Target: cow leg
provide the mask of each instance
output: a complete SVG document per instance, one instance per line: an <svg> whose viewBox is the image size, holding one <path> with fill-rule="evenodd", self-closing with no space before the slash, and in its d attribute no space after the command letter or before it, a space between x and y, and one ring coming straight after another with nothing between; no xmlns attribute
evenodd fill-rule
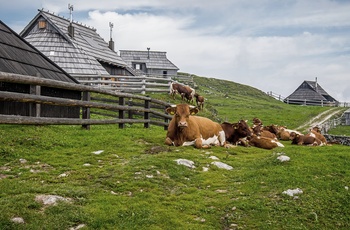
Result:
<svg viewBox="0 0 350 230"><path fill-rule="evenodd" d="M165 144L170 146L173 145L174 145L174 143L168 136L165 141Z"/></svg>
<svg viewBox="0 0 350 230"><path fill-rule="evenodd" d="M220 131L219 134L218 139L220 143L220 146L224 146L226 144L226 140L225 133L224 131Z"/></svg>
<svg viewBox="0 0 350 230"><path fill-rule="evenodd" d="M203 147L202 142L202 138L198 137L200 138L195 139L195 147L199 149L204 148L210 148L210 146L208 145L204 145Z"/></svg>

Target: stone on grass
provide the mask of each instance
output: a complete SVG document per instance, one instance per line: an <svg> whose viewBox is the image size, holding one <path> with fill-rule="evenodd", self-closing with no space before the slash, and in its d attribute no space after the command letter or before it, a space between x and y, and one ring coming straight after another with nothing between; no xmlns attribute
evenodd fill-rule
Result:
<svg viewBox="0 0 350 230"><path fill-rule="evenodd" d="M195 168L194 163L193 161L185 159L178 159L173 161L176 161L178 165L183 165L190 168Z"/></svg>
<svg viewBox="0 0 350 230"><path fill-rule="evenodd" d="M277 157L277 161L278 159L281 163L282 162L290 161L290 157L283 155L281 155Z"/></svg>
<svg viewBox="0 0 350 230"><path fill-rule="evenodd" d="M21 217L15 217L11 219L12 222L20 224L24 224L25 223L23 218Z"/></svg>
<svg viewBox="0 0 350 230"><path fill-rule="evenodd" d="M70 202L71 200L71 198L65 198L61 196L55 195L38 195L35 197L35 201L39 202L45 205L56 205L58 201Z"/></svg>
<svg viewBox="0 0 350 230"><path fill-rule="evenodd" d="M282 193L293 197L295 195L301 194L304 192L299 188L295 188L297 189L289 189L285 191L282 192Z"/></svg>
<svg viewBox="0 0 350 230"><path fill-rule="evenodd" d="M103 150L100 150L92 152L93 154L98 155L102 153L103 152L105 151Z"/></svg>
<svg viewBox="0 0 350 230"><path fill-rule="evenodd" d="M221 162L216 162L218 161L210 163L216 166L219 168L220 168L228 170L232 170L233 168L233 167Z"/></svg>

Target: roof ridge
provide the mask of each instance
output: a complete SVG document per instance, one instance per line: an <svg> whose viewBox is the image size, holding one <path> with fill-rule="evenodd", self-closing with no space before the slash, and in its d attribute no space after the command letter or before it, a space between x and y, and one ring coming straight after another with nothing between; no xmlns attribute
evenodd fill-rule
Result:
<svg viewBox="0 0 350 230"><path fill-rule="evenodd" d="M43 7L42 9L38 9L38 11L43 12L41 13L49 14L51 15L67 21L70 22L70 19L63 17L65 16L61 16L58 14L53 13L55 12L51 12L48 10L45 11ZM84 24L81 22L72 20L72 22L73 24L81 26L92 30L96 32L98 30L94 27L90 26L86 24Z"/></svg>

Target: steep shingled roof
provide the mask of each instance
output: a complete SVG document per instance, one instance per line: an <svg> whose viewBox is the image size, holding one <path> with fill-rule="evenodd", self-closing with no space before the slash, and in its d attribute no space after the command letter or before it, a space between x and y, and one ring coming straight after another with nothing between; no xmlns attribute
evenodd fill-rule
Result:
<svg viewBox="0 0 350 230"><path fill-rule="evenodd" d="M166 52L156 51L142 51L124 50L120 50L120 54L122 58L127 64L130 67L132 67L132 63L145 63L147 68L150 69L158 69L179 70L179 68L173 64L170 60L167 59ZM149 54L149 59L148 57Z"/></svg>
<svg viewBox="0 0 350 230"><path fill-rule="evenodd" d="M67 19L46 11L40 10L39 12L20 34L23 37L30 43L41 51L69 73L73 75L77 75L81 74L86 75L97 75L95 74L110 75L100 63L108 63L108 64L125 68L128 66L126 64L117 53L109 48L107 43L96 33L96 29L74 22L72 24L74 28L74 35L72 38L67 31L71 21ZM46 20L48 24L44 30L37 29L37 23L41 20Z"/></svg>
<svg viewBox="0 0 350 230"><path fill-rule="evenodd" d="M331 96L315 81L304 81L293 93L286 98L286 99L291 100L301 100L320 101L336 102L338 101Z"/></svg>
<svg viewBox="0 0 350 230"><path fill-rule="evenodd" d="M73 83L79 83L61 68L26 41L1 21L0 22L0 71L5 72L32 76L36 76L39 74L43 78Z"/></svg>

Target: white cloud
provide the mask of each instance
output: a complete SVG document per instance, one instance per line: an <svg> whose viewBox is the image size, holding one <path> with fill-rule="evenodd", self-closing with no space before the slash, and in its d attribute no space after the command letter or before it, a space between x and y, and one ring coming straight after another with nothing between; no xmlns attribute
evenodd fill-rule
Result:
<svg viewBox="0 0 350 230"><path fill-rule="evenodd" d="M83 23L96 28L98 33L107 41L109 40L109 22L114 23L113 34L116 49L146 50L147 46L153 50L166 51L169 59L183 71L203 76L221 78L253 86L264 91L271 91L287 96L293 92L304 80L313 80L317 77L322 87L339 101L350 101L350 93L348 81L350 70L349 62L350 52L349 30L350 26L350 2L338 0L319 0L316 5L313 1L303 0L284 1L264 0L253 0L249 1L241 0L232 1L228 0L166 0L135 0L131 1L111 0L98 1L86 0L69 1L65 0L51 1L40 0L28 1L16 0L24 9L36 6L32 13L33 17L37 13L36 9L43 7L66 17L68 16L68 3L74 5L74 15ZM18 12L12 24L17 32L19 24L23 24L22 29L30 20L26 22L21 19L19 9L12 8L9 3L4 3L1 8L10 11Z"/></svg>

